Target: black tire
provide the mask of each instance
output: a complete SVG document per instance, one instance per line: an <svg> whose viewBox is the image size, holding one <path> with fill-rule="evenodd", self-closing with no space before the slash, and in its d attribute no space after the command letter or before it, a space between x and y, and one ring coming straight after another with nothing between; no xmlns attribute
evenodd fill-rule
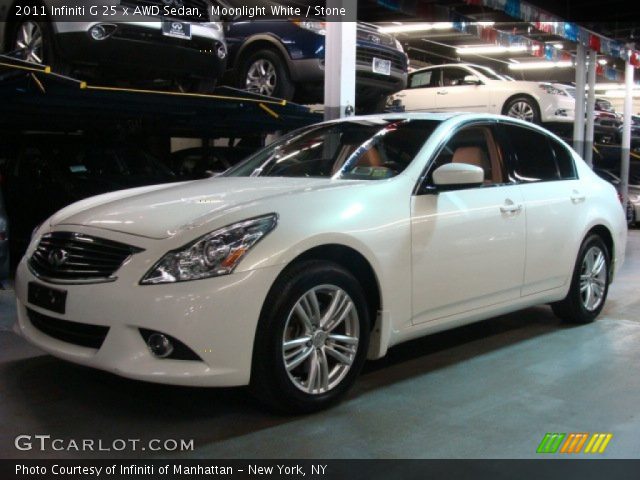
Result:
<svg viewBox="0 0 640 480"><path fill-rule="evenodd" d="M341 266L331 262L312 260L299 263L291 267L282 274L274 284L265 300L255 338L250 388L255 397L271 409L283 413L307 413L327 408L340 400L354 383L365 361L368 348L370 328L370 316L362 288L353 275ZM287 371L283 357L283 344L286 326L292 309L305 293L321 285L330 285L335 286L347 293L354 305L359 326L358 343L350 368L337 384L324 393L304 393L294 382Z"/></svg>
<svg viewBox="0 0 640 480"><path fill-rule="evenodd" d="M295 87L291 79L286 63L278 53L269 49L262 49L250 54L240 61L240 65L239 74L237 78L237 86L238 88L260 94L287 100L291 100L295 92ZM265 62L273 66L273 79L272 91L268 92L271 88L263 88L261 92L259 87L248 88L247 84L250 71L257 62Z"/></svg>
<svg viewBox="0 0 640 480"><path fill-rule="evenodd" d="M517 118L537 124L541 124L541 118L540 109L537 103L533 98L523 95L522 96L518 96L508 100L503 109L503 114L513 118ZM524 110L522 116L517 115L514 111L521 111L519 106L530 109L531 117L524 118Z"/></svg>
<svg viewBox="0 0 640 480"><path fill-rule="evenodd" d="M69 64L63 60L57 51L54 39L54 34L50 23L45 21L39 21L33 18L25 18L14 24L11 32L9 50L15 52L16 57L32 63L50 66L53 72L63 75L68 75L72 72ZM41 61L40 62L33 58L28 58L26 51L21 51L18 42L20 33L24 26L30 23L35 25L41 33L43 43L40 51Z"/></svg>
<svg viewBox="0 0 640 480"><path fill-rule="evenodd" d="M559 302L552 304L553 313L566 322L577 324L585 324L593 322L601 312L605 304L608 292L609 285L610 265L610 252L600 236L591 233L584 241L579 252L574 269L570 289L565 299ZM583 273L583 263L588 252L592 251L593 247L603 252L605 260L604 271L604 280L603 291L599 305L593 309L587 309L582 298L581 287L581 276Z"/></svg>

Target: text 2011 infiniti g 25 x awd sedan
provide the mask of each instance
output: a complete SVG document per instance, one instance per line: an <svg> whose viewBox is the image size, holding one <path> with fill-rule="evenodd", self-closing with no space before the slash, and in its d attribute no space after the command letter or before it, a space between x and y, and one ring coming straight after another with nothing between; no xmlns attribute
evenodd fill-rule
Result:
<svg viewBox="0 0 640 480"><path fill-rule="evenodd" d="M306 127L280 139L217 178L125 190L83 200L56 213L36 231L17 274L18 330L31 342L57 357L136 379L183 385L218 386L250 385L259 398L274 407L294 411L310 411L331 405L353 384L366 358L380 358L391 346L422 335L542 303L551 303L555 312L567 322L592 322L603 308L609 285L625 253L626 221L614 188L594 174L566 144L540 127L504 117L469 114L399 114L347 119Z"/></svg>

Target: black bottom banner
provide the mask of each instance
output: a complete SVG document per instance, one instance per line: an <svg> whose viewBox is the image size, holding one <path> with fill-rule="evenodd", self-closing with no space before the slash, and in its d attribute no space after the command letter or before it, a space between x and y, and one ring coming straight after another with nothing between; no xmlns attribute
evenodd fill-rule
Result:
<svg viewBox="0 0 640 480"><path fill-rule="evenodd" d="M541 459L537 460L0 460L0 479L42 480L47 479L188 479L199 480L219 478L238 479L256 478L317 479L329 480L338 479L361 480L390 479L485 479L549 480L553 479L608 480L637 480L640 476L640 460L599 460Z"/></svg>

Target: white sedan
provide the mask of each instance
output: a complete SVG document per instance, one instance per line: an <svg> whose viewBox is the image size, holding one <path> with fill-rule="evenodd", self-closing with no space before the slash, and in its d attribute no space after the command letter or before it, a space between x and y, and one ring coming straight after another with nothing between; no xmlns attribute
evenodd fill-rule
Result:
<svg viewBox="0 0 640 480"><path fill-rule="evenodd" d="M446 64L419 69L409 75L408 88L390 97L390 102L395 108L403 106L405 111L459 111L501 114L535 123L573 123L575 115L575 98L562 86L544 82L518 81L498 74L489 68L470 64Z"/></svg>
<svg viewBox="0 0 640 480"><path fill-rule="evenodd" d="M249 385L261 400L286 411L313 411L336 402L353 384L366 358L382 358L390 347L416 337L539 304L551 303L555 312L568 322L591 323L603 309L609 285L625 254L626 221L613 186L598 177L563 141L539 127L504 117L468 114L392 114L350 118L303 128L280 139L217 178L119 191L83 200L56 213L36 231L17 272L18 331L31 342L57 357L131 378L171 384L209 386Z"/></svg>

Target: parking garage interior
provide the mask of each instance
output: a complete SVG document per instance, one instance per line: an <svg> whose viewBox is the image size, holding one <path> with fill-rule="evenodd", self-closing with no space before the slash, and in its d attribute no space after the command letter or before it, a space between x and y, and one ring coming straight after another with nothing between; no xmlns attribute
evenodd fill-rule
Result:
<svg viewBox="0 0 640 480"><path fill-rule="evenodd" d="M356 8L358 20L383 35L397 41L407 58L408 87L381 95L373 109L363 109L357 94L363 75L355 69L364 56L356 23L326 20L323 101L300 94L283 99L245 90L236 82L226 80L207 93L185 91L183 85L119 83L95 73L58 74L47 67L30 63L7 49L0 58L0 192L4 195L0 210L0 280L0 458L10 459L379 459L540 459L536 448L546 432L612 432L613 441L598 459L639 459L640 429L637 403L640 383L632 369L639 361L640 326L638 289L640 281L640 180L640 47L634 43L640 23L637 5L617 1L611 10L591 2L568 2L476 0L461 1L329 0L326 5ZM56 209L94 194L163 182L186 182L214 177L294 129L355 114L403 114L413 73L444 65L468 65L487 70L504 82L526 82L555 91L566 89L575 101L575 115L556 111L558 119L541 124L574 148L601 177L615 186L628 226L626 258L609 291L607 302L596 322L581 326L563 324L546 304L416 339L392 348L384 358L367 362L359 380L343 401L331 409L308 415L274 414L241 388L180 387L141 382L66 362L42 351L18 334L14 272L29 243L31 232ZM31 432L59 438L102 438L107 443L117 438L191 438L196 445L192 451L22 451L14 447L17 436ZM55 171L79 167L97 159L107 165L132 165L107 175L85 192Z"/></svg>

